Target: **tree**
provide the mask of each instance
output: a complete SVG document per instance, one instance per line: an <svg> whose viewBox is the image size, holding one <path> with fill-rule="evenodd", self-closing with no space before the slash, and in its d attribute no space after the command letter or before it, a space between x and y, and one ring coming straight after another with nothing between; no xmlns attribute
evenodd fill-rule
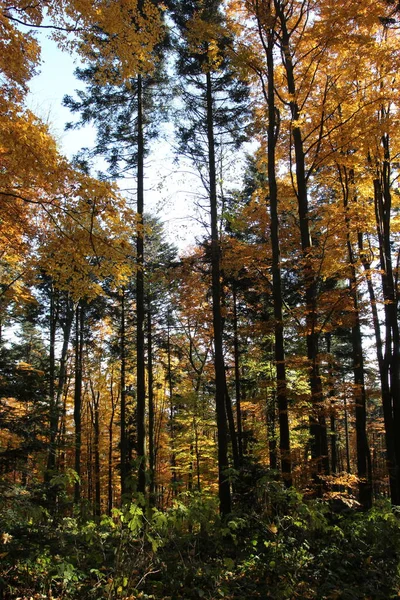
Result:
<svg viewBox="0 0 400 600"><path fill-rule="evenodd" d="M121 56L114 47L114 36L109 32L98 32L96 41L105 51L100 54L89 53L90 66L86 69L77 69L78 77L87 84L87 92L78 91L78 102L67 96L65 103L72 111L82 113L78 126L92 121L97 127L97 144L90 154L104 156L110 166L110 173L114 178L135 168L137 185L136 194L137 208L136 227L136 336L137 378L136 441L138 465L137 491L144 494L146 485L145 418L145 345L144 248L144 159L149 149L148 144L155 131L151 126L149 115L154 101L154 90L160 70L161 45L165 38L165 33L159 33L153 40L150 53L142 63L139 59L134 72L126 72ZM155 15L158 10L150 3L142 3L130 15L131 22L139 29L147 22L147 11L151 6ZM123 440L121 462L125 464L125 444ZM125 468L123 465L121 474L125 480ZM124 390L120 399L124 405Z"/></svg>
<svg viewBox="0 0 400 600"><path fill-rule="evenodd" d="M219 491L221 514L228 514L231 509L230 486L227 474L228 464L228 447L226 401L226 385L223 346L223 322L221 310L222 295L221 286L221 252L218 228L218 201L216 160L217 138L221 136L222 143L229 141L239 144L242 137L240 129L246 117L245 99L247 90L240 79L234 76L227 52L229 41L229 33L224 27L223 17L219 3L211 2L199 7L196 3L185 6L185 12L181 4L174 5L174 15L180 30L182 43L179 49L178 68L181 75L193 89L187 88L183 93L186 114L191 118L179 126L180 147L191 159L198 169L209 198L211 233L209 250L210 254L213 316L217 428L218 436Z"/></svg>

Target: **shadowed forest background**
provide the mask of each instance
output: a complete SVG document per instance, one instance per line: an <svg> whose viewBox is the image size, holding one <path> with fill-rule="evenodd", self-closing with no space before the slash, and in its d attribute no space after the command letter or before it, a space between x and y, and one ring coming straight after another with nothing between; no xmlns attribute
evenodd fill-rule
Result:
<svg viewBox="0 0 400 600"><path fill-rule="evenodd" d="M400 547L399 513L400 499L399 167L400 7L392 0L252 0L84 1L6 4L0 3L0 598L108 599L271 598L386 600L400 595L398 566ZM36 36L44 28L64 51L78 55L80 88L63 99L72 114L68 128L94 127L97 141L69 161L61 154L47 124L27 108L28 83L40 66L40 49ZM175 149L176 169L184 170L206 230L180 253L164 232L163 215L148 212L146 186L158 184L149 156L163 148L165 131Z"/></svg>

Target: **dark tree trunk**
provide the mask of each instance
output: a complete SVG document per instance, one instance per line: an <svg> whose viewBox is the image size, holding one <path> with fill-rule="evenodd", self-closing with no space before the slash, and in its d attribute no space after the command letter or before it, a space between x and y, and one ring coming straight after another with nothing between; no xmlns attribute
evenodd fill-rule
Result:
<svg viewBox="0 0 400 600"><path fill-rule="evenodd" d="M356 440L357 452L357 473L359 480L359 500L364 509L369 509L372 505L372 483L371 458L367 436L366 425L366 398L361 333L358 312L354 315L356 321L352 328L353 366L355 393ZM355 311L358 311L357 300L355 300Z"/></svg>
<svg viewBox="0 0 400 600"><path fill-rule="evenodd" d="M52 286L51 295L50 318L50 383L49 387L50 403L50 440L46 478L49 481L56 468L57 456L57 449L60 445L59 432L59 423L62 410L64 388L66 381L67 358L74 315L74 306L67 293L65 305L65 320L61 322L63 333L63 341L61 351L58 380L56 383L55 378L55 355L56 327L60 310L58 297L56 308L54 305L54 297L55 293ZM52 503L56 499L52 494Z"/></svg>
<svg viewBox="0 0 400 600"><path fill-rule="evenodd" d="M281 26L282 50L283 63L285 70L288 92L290 96L290 107L293 126L292 131L295 159L296 187L295 192L297 197L301 243L303 258L303 277L305 289L306 311L306 337L310 387L313 409L309 419L310 423L311 453L313 464L313 476L319 494L324 484L319 475L329 474L329 459L326 421L323 400L323 392L321 379L319 371L318 352L319 335L317 329L317 275L314 270L311 258L312 248L312 242L310 230L307 180L304 149L301 129L299 125L300 119L300 109L296 100L297 94L294 66L290 48L290 36L284 3L279 0L274 0L275 9Z"/></svg>
<svg viewBox="0 0 400 600"><path fill-rule="evenodd" d="M334 373L334 367L333 360L331 356L331 335L329 332L326 336L327 353L329 357L328 370L328 382L330 402L330 436L331 462L331 472L335 475L338 471L338 454L337 441L338 443L336 428L335 400Z"/></svg>
<svg viewBox="0 0 400 600"><path fill-rule="evenodd" d="M57 311L55 304L55 291L51 283L50 296L50 337L49 360L49 397L50 403L49 426L50 431L49 450L47 464L47 469L45 475L45 480L50 481L51 477L54 473L56 464L56 442L58 430L58 424L59 418L57 402L55 391L55 345L56 339ZM55 496L51 493L53 502Z"/></svg>
<svg viewBox="0 0 400 600"><path fill-rule="evenodd" d="M274 352L276 375L276 384L279 421L279 443L282 475L285 485L290 487L292 483L288 410L287 386L285 356L283 318L283 303L280 260L280 249L278 203L278 193L276 175L276 145L278 133L278 112L275 105L274 62L274 41L275 31L273 27L269 29L266 47L268 76L267 92L268 108L268 175L269 195L270 227L272 258L273 299L274 321L274 335L275 339Z"/></svg>
<svg viewBox="0 0 400 600"><path fill-rule="evenodd" d="M266 414L267 422L268 447L269 451L269 465L271 470L276 471L278 468L277 443L276 436L276 397L274 391L269 399L267 399L267 410Z"/></svg>
<svg viewBox="0 0 400 600"><path fill-rule="evenodd" d="M170 462L172 473L171 479L173 494L177 495L177 485L176 487L177 479L175 437L175 427L174 422L175 416L174 411L173 388L171 357L170 330L171 323L170 320L170 314L168 311L167 330L167 377L169 400L169 429L171 444L171 449Z"/></svg>
<svg viewBox="0 0 400 600"><path fill-rule="evenodd" d="M149 413L148 418L148 429L149 451L149 475L150 479L149 484L149 496L151 504L154 504L155 484L154 435L154 398L153 363L152 325L151 304L149 300L148 304L147 321L147 343L148 365L148 409Z"/></svg>
<svg viewBox="0 0 400 600"><path fill-rule="evenodd" d="M234 343L234 360L235 382L236 408L236 414L237 436L239 460L241 463L243 459L243 445L242 440L243 436L242 427L241 398L240 366L240 353L239 346L238 327L237 304L236 286L234 281L233 286L233 321Z"/></svg>
<svg viewBox="0 0 400 600"><path fill-rule="evenodd" d="M64 419L64 427L65 425L65 408L67 391L65 389L69 385L67 381L67 368L68 352L75 313L74 303L67 292L66 301L66 313L65 320L61 323L63 331L63 340L60 359L59 374L56 393L56 402L57 406L62 407L62 412Z"/></svg>
<svg viewBox="0 0 400 600"><path fill-rule="evenodd" d="M94 515L97 521L100 517L101 513L101 485L100 462L100 392L95 393L94 389L92 387L93 415L93 427L94 437L93 441L94 451L94 480L95 486L94 509Z"/></svg>
<svg viewBox="0 0 400 600"><path fill-rule="evenodd" d="M375 344L377 356L380 380L383 411L385 434L386 456L386 464L389 476L389 481L390 493L392 504L399 504L397 488L396 473L396 461L394 439L394 428L388 370L384 360L383 349L383 343L381 333L377 308L377 302L371 276L371 266L366 256L363 239L363 235L359 233L358 238L359 250L365 273L370 302L375 338Z"/></svg>
<svg viewBox="0 0 400 600"><path fill-rule="evenodd" d="M344 398L344 415L345 435L345 439L346 461L346 467L347 473L351 473L350 451L349 434L348 419L347 402L346 395Z"/></svg>
<svg viewBox="0 0 400 600"><path fill-rule="evenodd" d="M359 500L365 511L372 506L372 483L371 458L367 436L366 423L367 423L365 382L364 373L364 359L362 345L362 338L359 311L359 304L357 288L356 263L350 235L350 218L348 212L349 179L345 173L345 178L342 177L343 203L345 214L347 251L350 270L349 291L353 306L353 324L351 329L352 347L352 356L354 380L355 413L356 429L357 463L357 475L359 479ZM352 173L349 178L353 178Z"/></svg>
<svg viewBox="0 0 400 600"><path fill-rule="evenodd" d="M81 420L82 402L82 380L83 374L82 370L83 364L83 337L84 315L84 303L81 299L76 309L75 330L75 378L74 401L74 414L75 436L75 454L74 467L78 479L75 483L74 492L74 502L76 505L80 503L81 495L81 485L80 481L81 475L81 456L82 434L82 424Z"/></svg>
<svg viewBox="0 0 400 600"><path fill-rule="evenodd" d="M121 493L121 501L123 502L128 490L129 465L128 460L127 416L126 403L126 329L125 306L125 291L122 287L120 298L121 317L120 330L120 417L120 471Z"/></svg>
<svg viewBox="0 0 400 600"><path fill-rule="evenodd" d="M144 327L145 314L144 305L144 230L143 226L144 198L144 151L143 114L143 98L142 77L139 73L137 80L138 113L137 118L137 151L138 155L137 170L137 239L136 243L137 257L136 288L136 315L137 321L136 340L137 362L137 396L136 423L138 472L137 489L139 493L145 494L146 477L145 435L145 359L144 352L145 348Z"/></svg>
<svg viewBox="0 0 400 600"><path fill-rule="evenodd" d="M392 203L390 187L390 142L389 137L386 133L382 138L382 144L384 152L384 160L374 182L374 196L377 231L379 247L382 287L384 303L385 327L385 347L382 366L384 378L389 384L391 406L384 405L384 412L386 411L385 423L393 420L386 433L388 453L394 449L394 460L391 465L391 488L392 504L400 505L400 436L394 433L400 431L400 341L398 318L398 300L397 283L392 262L391 233L391 211ZM390 419L389 409L391 413Z"/></svg>
<svg viewBox="0 0 400 600"><path fill-rule="evenodd" d="M211 225L211 260L212 282L212 304L214 339L214 362L215 370L217 435L218 453L218 476L220 511L223 516L231 512L231 497L230 484L227 472L229 466L228 459L228 437L225 404L225 372L222 335L223 331L221 311L221 265L220 248L218 232L217 200L215 151L212 83L210 71L206 73L207 132L208 146L209 191L210 199Z"/></svg>
<svg viewBox="0 0 400 600"><path fill-rule="evenodd" d="M109 422L108 427L108 441L109 445L108 450L108 467L107 500L107 510L109 515L111 515L114 503L113 484L113 427L115 415L116 404L118 400L114 398L114 378L112 373L110 388L111 408L111 413Z"/></svg>
<svg viewBox="0 0 400 600"><path fill-rule="evenodd" d="M229 434L231 442L233 463L235 469L238 470L240 466L239 454L235 426L232 404L227 385L225 377L225 405L228 422Z"/></svg>

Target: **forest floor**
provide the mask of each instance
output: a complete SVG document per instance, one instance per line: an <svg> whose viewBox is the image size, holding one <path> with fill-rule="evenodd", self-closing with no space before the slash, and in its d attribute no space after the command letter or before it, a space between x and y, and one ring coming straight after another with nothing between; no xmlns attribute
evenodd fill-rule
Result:
<svg viewBox="0 0 400 600"><path fill-rule="evenodd" d="M363 512L342 504L339 511L328 502L304 500L297 492L280 492L277 497L276 490L261 502L254 501L251 506L238 508L228 519L220 520L214 500L198 495L179 497L168 511L144 508L138 502L95 521L71 516L53 516L25 495L3 504L0 517L0 600L76 600L133 600L138 598L157 600L254 600L258 599L291 600L387 600L400 597L400 515L385 502L377 503L371 511Z"/></svg>

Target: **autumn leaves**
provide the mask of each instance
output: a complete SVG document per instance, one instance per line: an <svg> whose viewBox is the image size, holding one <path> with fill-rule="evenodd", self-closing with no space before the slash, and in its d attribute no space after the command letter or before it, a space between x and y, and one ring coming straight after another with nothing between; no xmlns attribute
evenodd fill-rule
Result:
<svg viewBox="0 0 400 600"><path fill-rule="evenodd" d="M215 371L220 481L225 493L223 512L230 512L230 484L227 478L236 433L242 443L241 413L227 425L227 415L232 409L228 387L239 402L241 382L227 381L226 364L231 359L224 302L230 293L226 278L234 279L242 303L250 302L239 274L245 270L265 306L257 305L273 342L273 356L269 356L277 405L270 416L279 423L279 452L270 445L269 456L275 452L287 485L291 485L295 468L309 468L320 492L323 478L337 469L336 423L341 407L338 381L332 382L333 355L326 339L339 339L344 328L349 332L349 367L346 375L353 400L355 429L355 461L360 484L360 499L366 508L371 502L371 459L368 434L368 409L363 322L373 322L384 419L392 501L400 502L400 446L395 435L399 422L398 247L398 110L400 46L397 29L391 26L398 13L390 2L255 1L231 3L224 13L218 2L169 5L178 33L174 40L185 115L178 126L182 151L194 161L210 202L212 244L207 249L211 270L207 275L212 291ZM75 303L100 297L103 281L111 281L119 294L136 274L138 404L138 457L146 464L146 403L150 394L146 389L144 275L144 159L148 145L146 127L153 118L148 103L151 88L168 84L155 76L162 41L165 37L164 6L146 2L87 2L49 3L47 14L61 44L72 44L90 68L80 74L91 91L73 105L78 112L92 105L87 117L101 129L110 109L115 117L95 150L108 156L116 177L118 164L128 156L137 181L137 212L131 211L116 188L69 164L60 154L46 126L25 107L27 84L39 62L39 50L33 34L21 35L21 27L43 26L41 7L1 6L0 27L2 33L0 121L0 241L3 294L13 300L43 271L59 291L68 291ZM253 163L254 172L248 197L231 194L218 161L227 145L239 145L247 132L258 144ZM297 423L303 423L290 379L296 371L307 396L309 437L304 446L305 459L295 459L292 441ZM117 150L110 152L111 130L115 125ZM240 358L236 351L235 378L241 378ZM147 486L144 471L140 473L140 492ZM123 439L121 464L128 461ZM97 101L107 108L100 119ZM130 110L112 108L117 100ZM100 97L106 87L113 97ZM261 260L257 245L260 239L263 252ZM213 354L207 344L206 360ZM289 374L286 367L297 363ZM223 235L220 224L228 225Z"/></svg>

